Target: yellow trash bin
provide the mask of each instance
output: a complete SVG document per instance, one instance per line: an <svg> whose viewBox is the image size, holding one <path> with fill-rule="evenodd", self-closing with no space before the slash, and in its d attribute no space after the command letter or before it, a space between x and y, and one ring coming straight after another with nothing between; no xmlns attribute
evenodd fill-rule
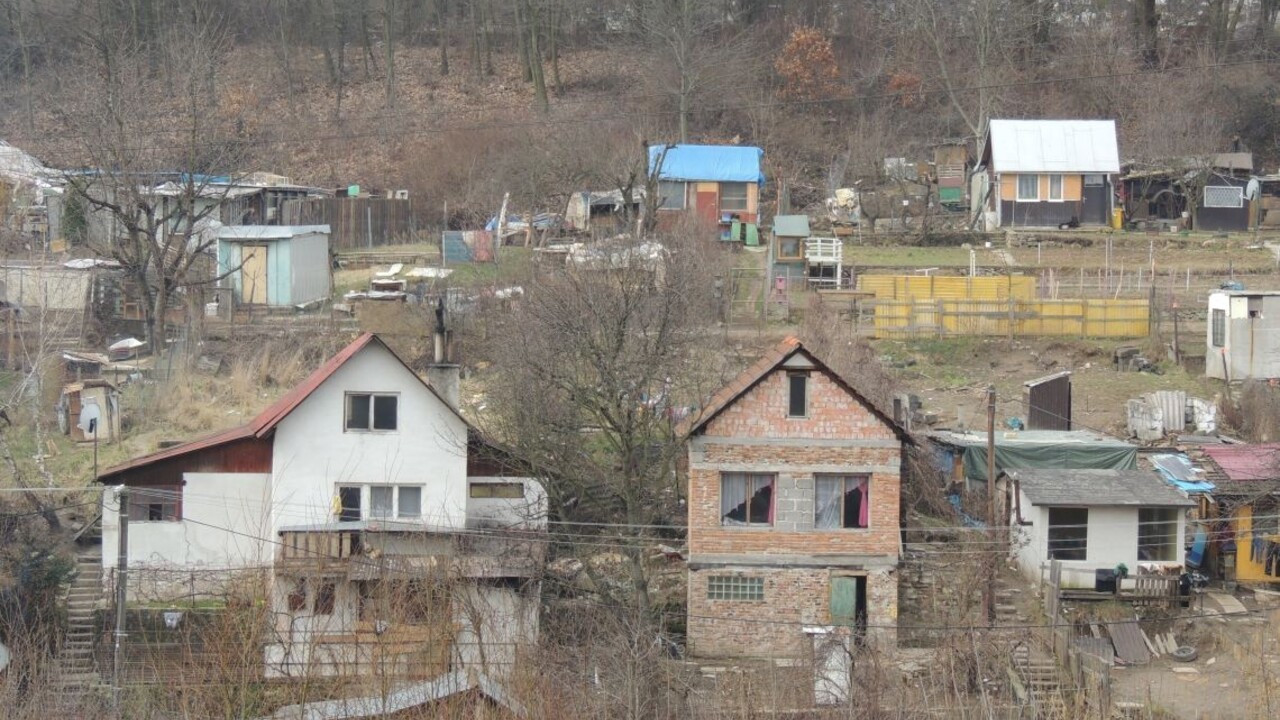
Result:
<svg viewBox="0 0 1280 720"><path fill-rule="evenodd" d="M1124 212L1123 208L1114 208L1112 213L1111 222L1111 227L1114 229L1119 230L1123 229L1124 223Z"/></svg>

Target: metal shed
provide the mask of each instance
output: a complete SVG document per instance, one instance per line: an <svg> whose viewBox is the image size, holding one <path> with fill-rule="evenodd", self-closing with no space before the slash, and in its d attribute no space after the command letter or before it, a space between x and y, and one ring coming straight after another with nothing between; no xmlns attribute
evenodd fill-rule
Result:
<svg viewBox="0 0 1280 720"><path fill-rule="evenodd" d="M331 290L329 242L330 227L326 225L309 226L233 226L220 229L218 239L218 260L219 274L227 274L221 284L232 289L236 301L244 304L278 306L297 305L329 297Z"/></svg>

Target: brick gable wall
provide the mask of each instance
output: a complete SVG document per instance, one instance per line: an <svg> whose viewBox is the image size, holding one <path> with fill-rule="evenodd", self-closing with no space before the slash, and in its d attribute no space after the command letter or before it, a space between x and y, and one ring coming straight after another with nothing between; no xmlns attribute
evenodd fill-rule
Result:
<svg viewBox="0 0 1280 720"><path fill-rule="evenodd" d="M899 544L902 445L894 429L819 369L810 372L808 418L788 418L789 391L786 368L777 368L719 413L689 445L689 547L694 569L689 573L688 636L690 654L706 657L807 657L813 647L802 626L829 624L830 578L833 572L867 576L867 616L874 640L893 643L897 610L896 564ZM869 529L814 530L814 477L822 473L869 473ZM721 525L720 482L722 472L760 472L776 474L774 524L766 527L731 527ZM707 578L718 575L740 575L765 579L765 601L709 600Z"/></svg>

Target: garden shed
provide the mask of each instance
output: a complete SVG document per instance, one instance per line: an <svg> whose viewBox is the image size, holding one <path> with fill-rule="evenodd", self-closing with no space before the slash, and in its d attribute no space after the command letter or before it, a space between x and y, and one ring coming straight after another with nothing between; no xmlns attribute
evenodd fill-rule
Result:
<svg viewBox="0 0 1280 720"><path fill-rule="evenodd" d="M225 276L221 285L231 288L235 301L242 304L276 306L298 305L329 297L331 290L329 240L330 228L327 224L310 226L233 226L220 229L218 239L218 273Z"/></svg>

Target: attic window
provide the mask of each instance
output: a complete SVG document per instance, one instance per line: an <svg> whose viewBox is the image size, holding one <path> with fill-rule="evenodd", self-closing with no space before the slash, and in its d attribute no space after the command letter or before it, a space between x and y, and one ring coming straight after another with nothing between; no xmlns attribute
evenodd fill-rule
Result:
<svg viewBox="0 0 1280 720"><path fill-rule="evenodd" d="M807 389L808 373L797 373L788 373L788 417L807 417L808 413L807 396Z"/></svg>
<svg viewBox="0 0 1280 720"><path fill-rule="evenodd" d="M344 430L361 432L374 431L395 431L398 426L398 396L393 394L347 393Z"/></svg>

